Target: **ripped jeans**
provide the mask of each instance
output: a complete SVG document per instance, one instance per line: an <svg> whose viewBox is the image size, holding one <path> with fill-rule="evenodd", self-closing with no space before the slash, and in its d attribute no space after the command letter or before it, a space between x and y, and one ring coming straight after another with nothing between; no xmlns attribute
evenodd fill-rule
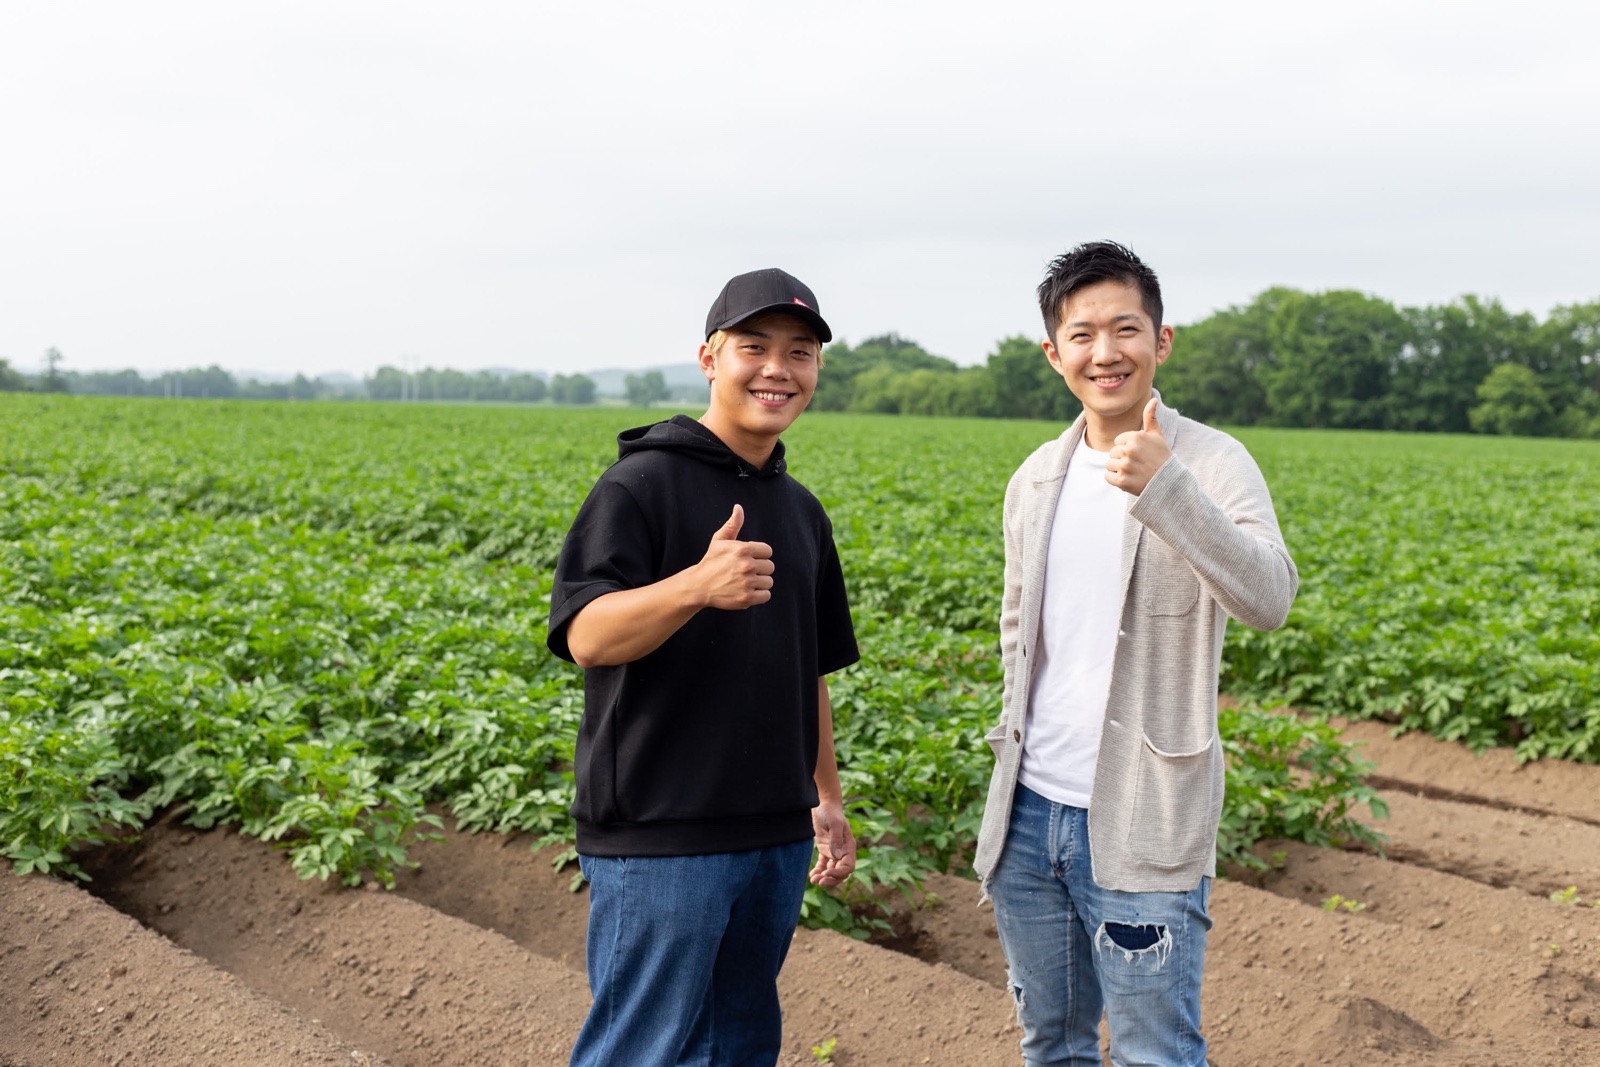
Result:
<svg viewBox="0 0 1600 1067"><path fill-rule="evenodd" d="M1208 1047L1200 1032L1200 996L1207 932L1212 924L1207 910L1211 879L1189 892L1126 893L1099 888L1092 879L1086 810L1052 802L1018 783L1006 845L988 884L1023 1035L1022 1048L1025 1067L1100 1067L1098 1026L1103 1008L1109 1024L1112 1062L1119 1067L1202 1067Z"/></svg>

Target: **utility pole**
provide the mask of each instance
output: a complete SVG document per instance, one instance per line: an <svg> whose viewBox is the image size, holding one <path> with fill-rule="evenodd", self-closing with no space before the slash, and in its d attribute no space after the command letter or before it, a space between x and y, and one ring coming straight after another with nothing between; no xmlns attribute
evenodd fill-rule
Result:
<svg viewBox="0 0 1600 1067"><path fill-rule="evenodd" d="M47 392L67 392L66 384L58 368L64 357L56 347L50 347L43 356L46 369L42 385Z"/></svg>

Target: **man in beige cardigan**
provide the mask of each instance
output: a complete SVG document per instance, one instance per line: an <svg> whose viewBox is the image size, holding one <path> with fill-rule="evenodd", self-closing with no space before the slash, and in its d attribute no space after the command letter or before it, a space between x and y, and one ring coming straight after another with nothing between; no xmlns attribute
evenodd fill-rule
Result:
<svg viewBox="0 0 1600 1067"><path fill-rule="evenodd" d="M1047 332L1043 355L1083 406L1083 413L1060 437L1035 450L1010 480L1004 501L1005 574L1001 621L1004 694L1001 723L986 736L997 757L975 859L1006 952L1026 1065L1099 1065L1098 1024L1103 1010L1109 1023L1113 1063L1195 1067L1207 1061L1200 1025L1200 991L1224 779L1216 710L1218 669L1227 618L1261 630L1282 626L1299 585L1261 472L1240 443L1163 405L1152 383L1172 344L1155 273L1121 245L1095 241L1055 259L1038 291Z"/></svg>

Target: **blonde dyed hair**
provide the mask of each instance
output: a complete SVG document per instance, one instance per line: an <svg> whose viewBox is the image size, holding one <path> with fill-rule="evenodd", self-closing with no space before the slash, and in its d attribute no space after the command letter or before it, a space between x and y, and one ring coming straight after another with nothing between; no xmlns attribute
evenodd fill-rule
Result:
<svg viewBox="0 0 1600 1067"><path fill-rule="evenodd" d="M729 329L718 329L706 341L707 346L714 356L719 355L721 349L732 334ZM797 316L787 315L783 312L771 312L752 318L739 325L750 326L755 326L779 317L797 318ZM816 339L818 344L817 363L819 369L824 366L823 351L823 345L820 339Z"/></svg>

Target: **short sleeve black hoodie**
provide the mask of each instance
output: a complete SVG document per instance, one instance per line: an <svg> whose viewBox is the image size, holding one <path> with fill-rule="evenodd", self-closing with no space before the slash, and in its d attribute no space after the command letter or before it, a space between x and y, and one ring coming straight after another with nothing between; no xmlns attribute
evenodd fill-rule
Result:
<svg viewBox="0 0 1600 1067"><path fill-rule="evenodd" d="M582 854L600 856L689 855L738 851L790 843L812 836L809 810L818 802L813 777L818 751L817 678L858 660L842 573L828 518L817 498L787 474L781 441L763 469L752 468L700 423L683 415L619 435L619 458L592 488L570 530L557 563L547 644L554 654L571 661L566 627L582 608L605 593L653 584L701 561L713 534L739 503L746 513L740 539L768 543L775 569L771 600L741 611L703 609L650 654L624 665L589 668L585 675L585 709L575 756L577 845Z"/></svg>

